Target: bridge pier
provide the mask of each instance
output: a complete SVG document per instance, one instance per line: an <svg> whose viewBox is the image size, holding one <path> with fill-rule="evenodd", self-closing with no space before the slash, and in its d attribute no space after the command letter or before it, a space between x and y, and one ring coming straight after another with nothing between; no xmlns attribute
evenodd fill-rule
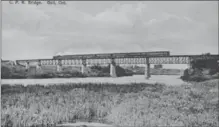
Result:
<svg viewBox="0 0 219 127"><path fill-rule="evenodd" d="M117 77L116 72L116 65L114 59L111 59L110 70L110 76L113 77Z"/></svg>
<svg viewBox="0 0 219 127"><path fill-rule="evenodd" d="M57 72L61 72L62 70L62 65L61 60L59 60L57 65L56 68Z"/></svg>
<svg viewBox="0 0 219 127"><path fill-rule="evenodd" d="M184 76L184 71L186 70L181 69L180 72L180 76Z"/></svg>
<svg viewBox="0 0 219 127"><path fill-rule="evenodd" d="M146 58L146 62L145 71L145 78L148 79L151 77L150 72L150 67L149 58Z"/></svg>
<svg viewBox="0 0 219 127"><path fill-rule="evenodd" d="M37 71L36 73L37 69L36 66L30 66L28 70L27 69L27 73L28 77L32 77L36 75Z"/></svg>
<svg viewBox="0 0 219 127"><path fill-rule="evenodd" d="M26 70L28 71L30 67L29 64L29 62L26 62L25 67Z"/></svg>
<svg viewBox="0 0 219 127"><path fill-rule="evenodd" d="M194 61L190 56L189 59L187 66L187 69L192 69L192 64L193 66Z"/></svg>
<svg viewBox="0 0 219 127"><path fill-rule="evenodd" d="M148 79L151 77L150 72L150 64L146 64L145 71L145 78Z"/></svg>
<svg viewBox="0 0 219 127"><path fill-rule="evenodd" d="M16 66L17 65L17 61L13 61L13 65Z"/></svg>
<svg viewBox="0 0 219 127"><path fill-rule="evenodd" d="M41 65L36 65L36 69L38 70L41 70Z"/></svg>
<svg viewBox="0 0 219 127"><path fill-rule="evenodd" d="M41 61L39 60L37 65L36 66L36 72L38 73L42 73Z"/></svg>
<svg viewBox="0 0 219 127"><path fill-rule="evenodd" d="M84 60L82 60L81 73L84 74L86 69L86 59Z"/></svg>
<svg viewBox="0 0 219 127"><path fill-rule="evenodd" d="M187 69L192 69L192 64L190 63L188 64L187 65Z"/></svg>
<svg viewBox="0 0 219 127"><path fill-rule="evenodd" d="M37 66L36 64L36 69L39 70L41 70L41 61L39 59Z"/></svg>
<svg viewBox="0 0 219 127"><path fill-rule="evenodd" d="M57 72L61 72L62 70L62 66L61 65L57 65L56 68Z"/></svg>
<svg viewBox="0 0 219 127"><path fill-rule="evenodd" d="M85 73L86 65L83 65L82 63L81 69L81 73L84 74Z"/></svg>

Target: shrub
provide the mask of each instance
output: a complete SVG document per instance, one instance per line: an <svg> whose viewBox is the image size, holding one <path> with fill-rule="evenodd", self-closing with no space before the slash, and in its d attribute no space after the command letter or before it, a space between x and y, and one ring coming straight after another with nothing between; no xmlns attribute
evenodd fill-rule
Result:
<svg viewBox="0 0 219 127"><path fill-rule="evenodd" d="M216 69L210 69L209 74L211 75L215 75L213 74L219 73L219 69L218 68Z"/></svg>
<svg viewBox="0 0 219 127"><path fill-rule="evenodd" d="M185 75L181 76L181 79L185 81L189 81L200 82L212 79L214 79L218 78L218 76L216 72L217 72L216 70L212 70L212 69L209 70L209 74L206 74L207 71L206 69L199 69L195 68L197 69L192 69L194 71L189 70L191 69L186 69L184 72L184 74ZM188 73L191 72L193 73ZM205 70L206 72L204 72Z"/></svg>
<svg viewBox="0 0 219 127"><path fill-rule="evenodd" d="M8 78L13 79L20 79L27 78L26 72L25 69L22 69L16 66L12 67L14 66L6 66L2 65L1 68L2 69L1 72L1 78L4 79L10 79Z"/></svg>
<svg viewBox="0 0 219 127"><path fill-rule="evenodd" d="M5 79L10 78L11 78L12 74L12 69L8 67L4 66L1 66L1 78L4 78L2 79L7 78Z"/></svg>
<svg viewBox="0 0 219 127"><path fill-rule="evenodd" d="M125 76L132 76L133 74L133 72L132 71L127 69L123 69L122 67L118 66L116 66L116 74L118 77Z"/></svg>
<svg viewBox="0 0 219 127"><path fill-rule="evenodd" d="M98 65L93 65L95 66L91 66L92 71L93 70L97 70L100 71L104 68L106 67L102 67Z"/></svg>
<svg viewBox="0 0 219 127"><path fill-rule="evenodd" d="M181 79L184 80L188 80L189 78L189 72L188 71L190 70L186 69L185 68L183 75L182 77L181 75Z"/></svg>

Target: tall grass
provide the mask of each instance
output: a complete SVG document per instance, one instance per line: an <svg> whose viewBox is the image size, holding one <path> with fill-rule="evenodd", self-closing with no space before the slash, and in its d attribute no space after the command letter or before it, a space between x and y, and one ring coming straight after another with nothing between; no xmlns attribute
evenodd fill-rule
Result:
<svg viewBox="0 0 219 127"><path fill-rule="evenodd" d="M129 84L125 85L109 84L57 84L45 86L37 85L33 86L33 85L25 87L21 85L16 85L12 86L8 85L2 85L1 127L14 127L37 126L41 126L45 127L54 126L59 123L68 122L76 122L74 121L85 119L89 121L98 120L101 122L106 122L120 126L132 126L136 127L155 126L199 126L214 127L218 126L218 111L219 107L218 102L218 91L214 89L218 89L218 80L211 81L190 85L178 86L168 86L157 84L154 85L150 84Z"/></svg>

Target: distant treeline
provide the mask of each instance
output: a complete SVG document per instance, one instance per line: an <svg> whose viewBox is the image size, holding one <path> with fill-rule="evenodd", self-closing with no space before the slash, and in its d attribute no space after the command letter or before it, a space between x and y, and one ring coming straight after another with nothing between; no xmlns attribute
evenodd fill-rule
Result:
<svg viewBox="0 0 219 127"><path fill-rule="evenodd" d="M19 66L12 66L2 65L1 68L1 78L4 79L17 79L36 78L63 78L82 77L109 77L110 75L110 66L108 66L104 67L95 65L96 66L89 67L85 73L83 75L80 71L71 69L62 69L64 70L60 72L52 71L46 71L46 69L36 73L35 75L28 75L28 71L23 67ZM131 70L125 69L119 66L116 66L116 73L118 77L125 76L132 76L133 74L133 72Z"/></svg>

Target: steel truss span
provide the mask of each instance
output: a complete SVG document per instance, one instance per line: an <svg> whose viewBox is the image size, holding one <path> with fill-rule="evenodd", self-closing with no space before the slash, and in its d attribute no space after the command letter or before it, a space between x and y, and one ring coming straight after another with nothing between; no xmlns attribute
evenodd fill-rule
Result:
<svg viewBox="0 0 219 127"><path fill-rule="evenodd" d="M130 56L122 58L121 58L117 56L109 58L105 57L107 58L100 57L102 58L87 58L89 59L82 58L78 58L60 59L44 59L26 60L17 60L16 62L20 64L23 64L38 63L38 65L61 65L65 66L78 65L90 65L101 64L99 65L106 64L111 64L113 60L115 64L190 64L191 61L199 60L203 60L214 59L219 60L219 55L181 55L163 56L156 56L148 57L144 55L140 56L141 55L137 55L135 56L133 55L130 59Z"/></svg>
<svg viewBox="0 0 219 127"><path fill-rule="evenodd" d="M134 58L138 57L137 58L142 56L146 57L159 56L169 56L170 54L170 52L168 51L158 51L156 52L140 52L124 53L114 53L98 54L88 54L74 55L70 55L58 56L54 56L53 59L99 59L114 58Z"/></svg>

